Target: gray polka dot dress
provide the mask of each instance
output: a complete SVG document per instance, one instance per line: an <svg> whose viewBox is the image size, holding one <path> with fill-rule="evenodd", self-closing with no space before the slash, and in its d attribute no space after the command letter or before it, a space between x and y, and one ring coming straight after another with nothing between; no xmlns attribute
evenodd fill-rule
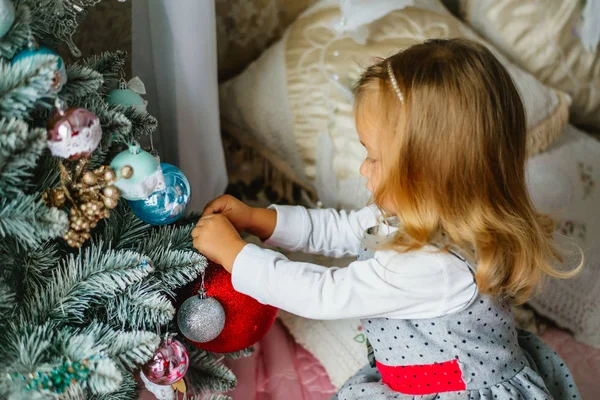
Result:
<svg viewBox="0 0 600 400"><path fill-rule="evenodd" d="M347 381L333 399L338 400L371 399L443 399L528 400L581 399L571 374L559 356L548 347L535 335L515 328L513 315L507 302L477 294L465 309L457 313L430 319L403 320L383 318L363 319L362 323L370 345L370 363ZM367 250L359 253L359 260L373 257L373 251Z"/></svg>

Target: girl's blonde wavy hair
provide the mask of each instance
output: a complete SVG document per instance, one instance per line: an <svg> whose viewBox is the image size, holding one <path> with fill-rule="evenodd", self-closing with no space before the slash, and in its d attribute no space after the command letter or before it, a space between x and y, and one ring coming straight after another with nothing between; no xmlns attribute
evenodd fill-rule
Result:
<svg viewBox="0 0 600 400"><path fill-rule="evenodd" d="M435 39L411 47L367 68L361 76L355 89L355 111L357 125L367 119L375 126L383 151L381 157L382 179L374 194L375 204L393 204L392 210L385 210L398 217L403 226L390 245L395 249L404 252L422 248L442 232L455 245L463 249L475 249L477 258L476 282L481 293L512 298L515 303L525 302L544 275L561 278L572 277L579 269L567 272L553 268L563 260L552 243L553 222L548 216L537 213L528 194L525 172L527 127L524 108L518 92L508 72L487 48L474 42L461 39ZM390 71L394 75L398 86L390 78Z"/></svg>

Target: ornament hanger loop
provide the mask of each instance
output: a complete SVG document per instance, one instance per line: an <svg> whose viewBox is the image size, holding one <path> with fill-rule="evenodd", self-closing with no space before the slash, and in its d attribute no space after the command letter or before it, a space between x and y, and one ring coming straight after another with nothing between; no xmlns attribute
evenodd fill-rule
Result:
<svg viewBox="0 0 600 400"><path fill-rule="evenodd" d="M39 48L39 44L38 42L31 32L30 32L27 39L27 48L35 50L38 50Z"/></svg>
<svg viewBox="0 0 600 400"><path fill-rule="evenodd" d="M141 149L139 142L135 141L134 141L130 144L129 145L129 150L131 154L136 154L140 153Z"/></svg>
<svg viewBox="0 0 600 400"><path fill-rule="evenodd" d="M205 286L205 268L201 273L201 283L200 288L198 292L198 297L201 299L206 299L207 297Z"/></svg>
<svg viewBox="0 0 600 400"><path fill-rule="evenodd" d="M55 99L55 106L59 115L64 116L67 106L65 102L57 96Z"/></svg>
<svg viewBox="0 0 600 400"><path fill-rule="evenodd" d="M121 90L129 89L128 88L128 83L125 78L125 74L124 70L121 70L120 72L119 87L117 87Z"/></svg>

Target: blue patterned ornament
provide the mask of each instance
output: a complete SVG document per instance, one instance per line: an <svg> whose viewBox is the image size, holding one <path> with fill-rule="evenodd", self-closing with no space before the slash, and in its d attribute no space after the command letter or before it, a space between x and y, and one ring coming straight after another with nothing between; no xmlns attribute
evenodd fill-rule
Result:
<svg viewBox="0 0 600 400"><path fill-rule="evenodd" d="M164 188L164 179L159 160L148 152L141 149L138 143L129 145L129 149L118 154L109 165L118 173L118 179L114 184L121 192L121 196L128 200L142 200L146 199L153 193Z"/></svg>
<svg viewBox="0 0 600 400"><path fill-rule="evenodd" d="M11 61L11 65L27 59L34 56L41 55L52 55L58 57L54 81L52 88L49 94L53 95L58 93L62 88L67 81L67 75L64 61L55 52L48 48L43 46L37 48L34 46L25 49L19 52Z"/></svg>
<svg viewBox="0 0 600 400"><path fill-rule="evenodd" d="M15 8L11 0L0 0L0 39L9 31L13 24L15 19Z"/></svg>
<svg viewBox="0 0 600 400"><path fill-rule="evenodd" d="M128 202L134 214L143 221L149 224L156 225L163 225L173 223L183 215L191 197L191 188L189 182L181 170L170 164L160 163L165 182L165 188L154 192L146 200L132 201Z"/></svg>

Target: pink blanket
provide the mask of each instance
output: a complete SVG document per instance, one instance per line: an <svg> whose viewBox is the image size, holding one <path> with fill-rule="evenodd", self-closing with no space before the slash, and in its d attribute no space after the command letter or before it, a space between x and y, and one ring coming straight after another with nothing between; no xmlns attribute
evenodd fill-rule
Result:
<svg viewBox="0 0 600 400"><path fill-rule="evenodd" d="M330 382L322 365L307 351L295 342L278 320L259 344L255 345L255 353L247 358L226 362L238 379L238 385L235 391L228 393L234 400L320 400L330 398L335 392L335 388Z"/></svg>

